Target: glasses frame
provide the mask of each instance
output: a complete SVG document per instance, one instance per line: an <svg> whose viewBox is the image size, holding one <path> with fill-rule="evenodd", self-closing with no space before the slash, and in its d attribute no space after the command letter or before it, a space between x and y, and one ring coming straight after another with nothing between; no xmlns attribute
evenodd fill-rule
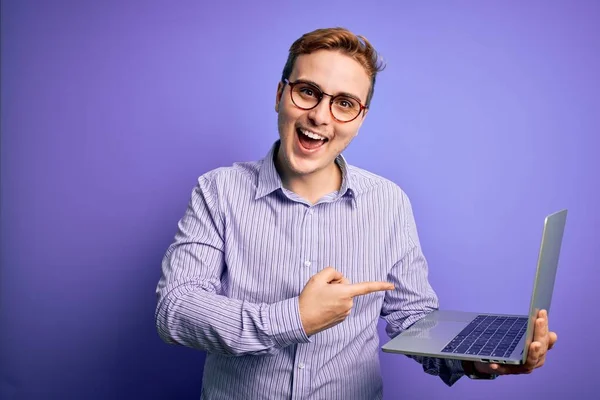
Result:
<svg viewBox="0 0 600 400"><path fill-rule="evenodd" d="M310 82L303 81L301 80L292 82L285 78L281 80L285 84L289 85L290 89L290 98L293 104L298 108L304 110L311 110L317 107L321 102L324 96L329 96L331 99L329 103L329 110L331 115L334 120L340 123L347 123L353 121L361 115L368 107L362 104L356 97L345 94L341 95L332 95L324 92L317 86ZM360 105L360 110L355 117L351 119L346 121L340 120L334 116L333 112L332 107L334 100L338 97L349 97L356 101ZM317 102L314 106L307 108L299 106L294 100L293 96L293 92L294 86L301 83L309 85L314 87L320 94Z"/></svg>

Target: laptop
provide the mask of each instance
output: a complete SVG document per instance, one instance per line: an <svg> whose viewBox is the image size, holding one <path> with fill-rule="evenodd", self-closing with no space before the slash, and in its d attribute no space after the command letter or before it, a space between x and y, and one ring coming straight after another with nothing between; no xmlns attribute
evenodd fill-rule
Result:
<svg viewBox="0 0 600 400"><path fill-rule="evenodd" d="M549 313L567 214L567 209L550 214L545 218L535 277L528 315L521 315L478 313L446 310L435 310L381 347L384 352L482 362L519 365L525 363L529 346L532 340L535 321L539 310L544 309Z"/></svg>

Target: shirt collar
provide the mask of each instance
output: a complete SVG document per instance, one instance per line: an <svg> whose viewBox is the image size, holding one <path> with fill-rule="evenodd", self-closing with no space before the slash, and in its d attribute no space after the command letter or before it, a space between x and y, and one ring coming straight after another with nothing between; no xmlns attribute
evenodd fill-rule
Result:
<svg viewBox="0 0 600 400"><path fill-rule="evenodd" d="M273 145L265 157L262 161L259 169L257 190L256 192L255 199L259 199L275 191L275 190L283 188L281 179L276 169L274 161L279 147L280 141L278 140Z"/></svg>
<svg viewBox="0 0 600 400"><path fill-rule="evenodd" d="M275 160L280 144L280 140L277 140L273 145L261 163L258 176L258 184L255 199L259 199L270 194L278 189L283 189L283 184L275 166ZM346 195L354 197L354 190L352 174L348 164L344 157L340 154L335 161L339 167L342 173L342 183L337 197L342 197Z"/></svg>

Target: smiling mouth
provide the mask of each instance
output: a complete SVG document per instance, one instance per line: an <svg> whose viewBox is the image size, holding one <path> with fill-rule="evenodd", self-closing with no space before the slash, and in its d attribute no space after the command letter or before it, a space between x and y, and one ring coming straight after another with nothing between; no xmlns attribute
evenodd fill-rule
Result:
<svg viewBox="0 0 600 400"><path fill-rule="evenodd" d="M311 131L305 130L306 129L297 128L296 131L301 146L308 150L314 150L319 148L329 141L329 139L323 136L317 134Z"/></svg>

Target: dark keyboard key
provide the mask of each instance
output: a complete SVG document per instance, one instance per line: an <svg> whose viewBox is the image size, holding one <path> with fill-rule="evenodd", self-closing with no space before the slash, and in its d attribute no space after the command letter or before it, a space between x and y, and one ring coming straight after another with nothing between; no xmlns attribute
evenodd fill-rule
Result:
<svg viewBox="0 0 600 400"><path fill-rule="evenodd" d="M449 352L457 354L467 354L500 357L507 357L513 352L521 337L526 331L527 318L511 317L500 317L480 315L475 318L456 336L446 345L442 352Z"/></svg>
<svg viewBox="0 0 600 400"><path fill-rule="evenodd" d="M458 347L453 353L456 353L463 354L468 350L470 346L466 346L462 345Z"/></svg>

